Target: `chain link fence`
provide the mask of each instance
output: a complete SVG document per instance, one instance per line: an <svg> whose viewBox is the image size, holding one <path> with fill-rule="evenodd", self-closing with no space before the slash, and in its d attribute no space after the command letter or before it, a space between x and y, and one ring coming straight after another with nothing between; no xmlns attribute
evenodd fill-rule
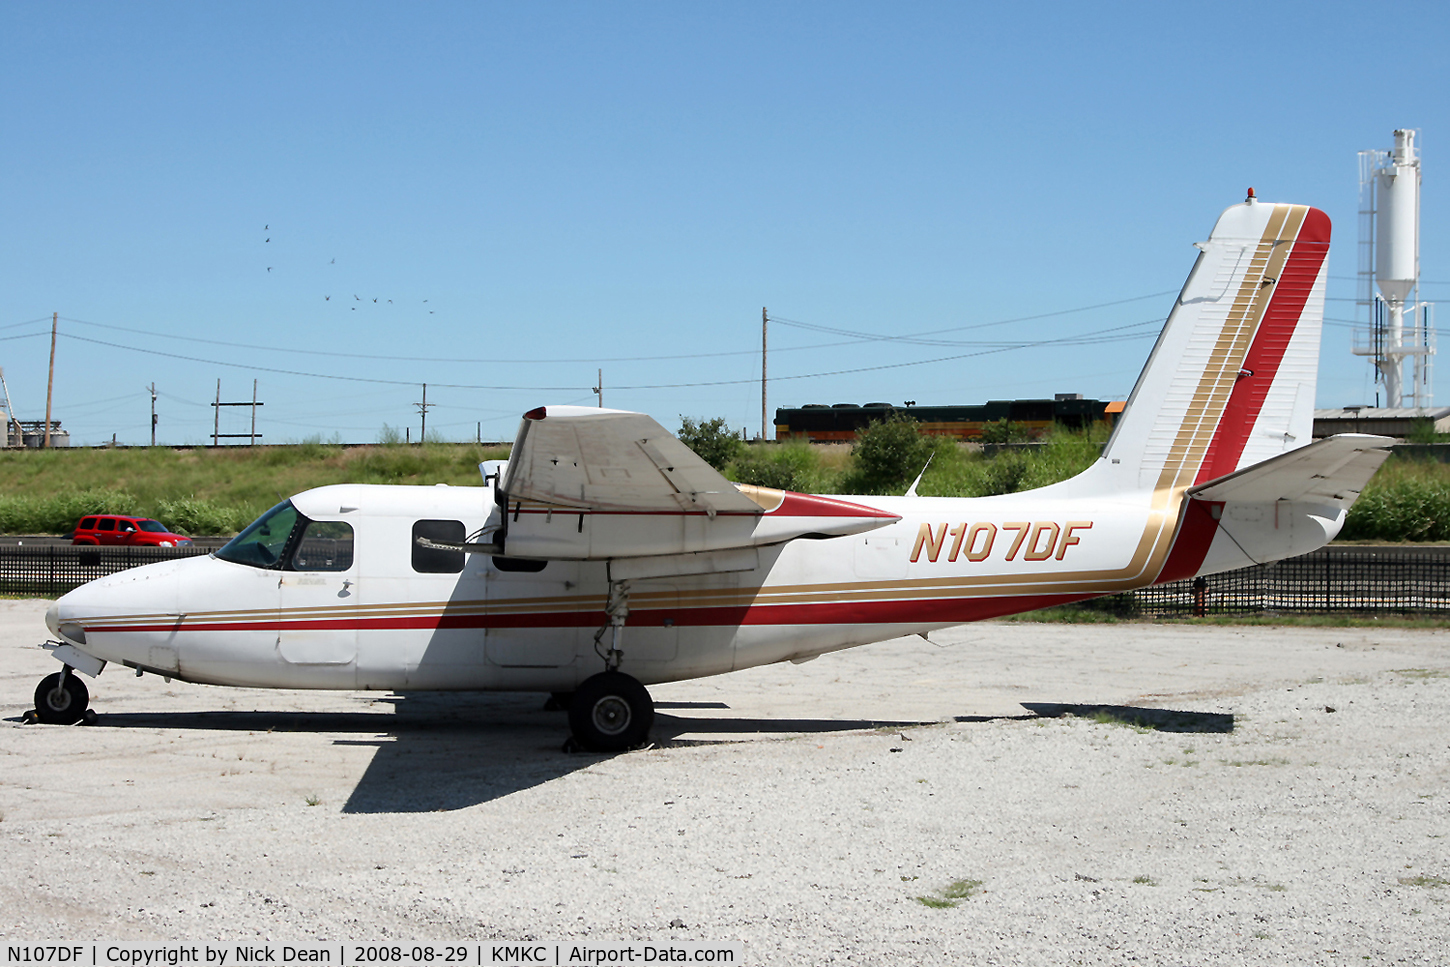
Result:
<svg viewBox="0 0 1450 967"><path fill-rule="evenodd" d="M81 546L50 544L0 545L0 593L55 597L99 577L154 562L208 554L212 547L194 545L175 548L140 546Z"/></svg>
<svg viewBox="0 0 1450 967"><path fill-rule="evenodd" d="M1332 546L1288 560L1207 576L1196 590L1194 580L1172 582L1132 592L1136 612L1145 616L1162 617L1219 614L1294 613L1298 614L1357 613L1443 613L1450 619L1450 546Z"/></svg>

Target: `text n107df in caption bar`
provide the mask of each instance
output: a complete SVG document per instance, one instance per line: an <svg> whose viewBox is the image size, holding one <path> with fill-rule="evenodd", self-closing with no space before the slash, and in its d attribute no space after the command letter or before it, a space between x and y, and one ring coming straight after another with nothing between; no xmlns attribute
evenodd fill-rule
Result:
<svg viewBox="0 0 1450 967"><path fill-rule="evenodd" d="M60 945L37 943L5 943L5 967L52 965L60 967L306 967L378 967L385 964L412 967L604 967L611 965L688 964L743 965L744 944L689 941L648 942L488 943L469 941L456 943L387 944L344 942L322 943L91 943Z"/></svg>

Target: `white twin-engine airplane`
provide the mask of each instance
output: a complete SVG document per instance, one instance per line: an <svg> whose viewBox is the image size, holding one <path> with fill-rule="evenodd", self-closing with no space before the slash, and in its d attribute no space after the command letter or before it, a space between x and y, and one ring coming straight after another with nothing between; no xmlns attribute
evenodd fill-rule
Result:
<svg viewBox="0 0 1450 967"><path fill-rule="evenodd" d="M1336 535L1360 490L1389 453L1390 438L1354 434L1310 442L1330 229L1326 214L1306 206L1261 203L1251 197L1223 212L1206 242L1099 461L1071 480L1028 492L981 498L815 496L733 484L644 414L582 407L540 407L525 414L509 460L482 464L484 488L327 485L278 504L213 555L147 565L94 581L63 596L46 613L61 671L42 680L34 698L41 721L71 723L83 717L89 696L76 670L94 678L108 662L192 683L273 688L548 691L567 701L573 738L590 751L621 750L645 741L655 713L645 685L719 674L771 662L802 662L839 649L1290 557L1320 547Z"/></svg>

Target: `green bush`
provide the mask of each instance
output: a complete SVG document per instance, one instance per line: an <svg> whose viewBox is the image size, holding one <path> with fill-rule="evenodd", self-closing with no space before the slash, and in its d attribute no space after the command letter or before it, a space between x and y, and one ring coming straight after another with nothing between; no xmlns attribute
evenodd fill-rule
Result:
<svg viewBox="0 0 1450 967"><path fill-rule="evenodd" d="M723 417L697 421L683 416L680 430L677 435L682 442L713 467L721 471L744 451L745 443L736 436Z"/></svg>
<svg viewBox="0 0 1450 967"><path fill-rule="evenodd" d="M59 534L71 532L81 517L97 513L136 514L137 499L133 494L114 490L90 490L86 491L64 491L41 496L20 494L0 496L0 532L24 534Z"/></svg>
<svg viewBox="0 0 1450 967"><path fill-rule="evenodd" d="M1030 440L1030 435L1026 427L1019 423L1013 423L1005 418L983 425L981 436L982 443L995 444L1023 442Z"/></svg>
<svg viewBox="0 0 1450 967"><path fill-rule="evenodd" d="M793 442L778 444L758 444L744 448L743 452L729 465L727 475L736 482L777 489L799 491L816 491L825 490L816 450L806 442Z"/></svg>
<svg viewBox="0 0 1450 967"><path fill-rule="evenodd" d="M238 532L259 515L246 506L224 505L209 500L188 497L176 499L163 499L157 503L157 516L171 531L190 536L230 536Z"/></svg>
<svg viewBox="0 0 1450 967"><path fill-rule="evenodd" d="M1437 462L1430 463L1392 458L1381 469L1350 510L1340 537L1347 540L1436 541L1450 540L1450 469Z"/></svg>
<svg viewBox="0 0 1450 967"><path fill-rule="evenodd" d="M922 435L916 420L894 411L886 419L872 422L858 434L853 453L853 466L845 484L852 492L876 493L903 488L921 472L935 451L935 441Z"/></svg>

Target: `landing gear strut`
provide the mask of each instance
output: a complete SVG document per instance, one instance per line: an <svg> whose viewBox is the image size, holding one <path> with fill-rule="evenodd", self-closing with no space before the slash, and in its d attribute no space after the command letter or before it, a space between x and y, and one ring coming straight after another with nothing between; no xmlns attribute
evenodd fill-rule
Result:
<svg viewBox="0 0 1450 967"><path fill-rule="evenodd" d="M36 716L43 723L70 725L80 721L85 715L89 700L88 690L81 679L74 674L68 666L63 666L61 671L45 677L38 686L34 695Z"/></svg>
<svg viewBox="0 0 1450 967"><path fill-rule="evenodd" d="M654 704L647 690L638 680L618 670L624 657L622 646L625 626L629 612L629 582L611 581L605 610L609 620L594 636L595 651L605 662L605 671L586 679L574 693L568 705L569 720L575 742L591 752L617 752L641 745L647 736L654 720ZM602 650L602 640L606 632L611 633L608 651Z"/></svg>

